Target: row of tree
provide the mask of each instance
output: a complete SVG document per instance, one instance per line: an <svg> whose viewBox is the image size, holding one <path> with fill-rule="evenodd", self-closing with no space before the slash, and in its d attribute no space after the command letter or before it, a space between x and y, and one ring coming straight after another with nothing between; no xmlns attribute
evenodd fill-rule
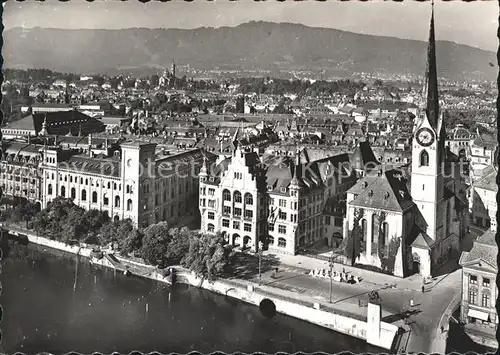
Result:
<svg viewBox="0 0 500 355"><path fill-rule="evenodd" d="M115 221L111 221L107 213L96 210L86 210L76 205L68 198L58 197L48 203L47 208L36 213L34 205L27 203L19 204L8 209L2 216L4 220L15 224L29 219L34 223L34 228L39 235L50 239L68 243L85 243L98 246L112 245L121 255L140 257L148 264L163 268L172 265L181 265L193 271L200 276L211 280L222 275L232 261L233 251L222 235L212 235L204 234L184 228L170 228L167 222L160 222L138 230L129 219Z"/></svg>

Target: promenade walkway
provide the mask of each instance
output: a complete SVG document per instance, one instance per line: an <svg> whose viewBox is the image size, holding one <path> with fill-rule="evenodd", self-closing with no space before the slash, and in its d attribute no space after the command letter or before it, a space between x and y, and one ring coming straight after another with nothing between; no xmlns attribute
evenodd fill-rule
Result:
<svg viewBox="0 0 500 355"><path fill-rule="evenodd" d="M373 290L377 290L382 300L383 316L384 321L397 325L407 330L407 334L403 336L398 352L423 352L427 353L444 351L446 341L446 334L441 334L440 328L441 324L447 324L447 318L441 316L447 313L451 313L449 305L461 291L461 273L456 264L458 260L453 260L444 265L439 271L440 275L425 285L425 292L422 294L423 277L416 275L403 279L389 275L382 274L341 264L335 264L333 269L338 272L344 271L349 274L361 278L361 282L357 284L351 284L332 282L332 301L330 305L330 280L308 276L310 269L329 269L328 262L321 260L301 255L293 256L271 254L264 252L262 258L274 258L279 264L277 274L273 276L273 271L269 270L262 273L261 281L264 285L278 290L291 292L304 295L323 304L327 304L333 307L366 314L366 308L358 305L368 302L368 293ZM251 281L258 282L258 276L254 276ZM414 300L414 307L410 307L410 300Z"/></svg>

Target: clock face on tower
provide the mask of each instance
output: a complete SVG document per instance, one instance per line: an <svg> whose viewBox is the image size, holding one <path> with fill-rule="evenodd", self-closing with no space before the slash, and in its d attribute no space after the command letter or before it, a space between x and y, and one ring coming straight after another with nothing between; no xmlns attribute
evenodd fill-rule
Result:
<svg viewBox="0 0 500 355"><path fill-rule="evenodd" d="M418 143L422 146L426 147L431 145L434 141L434 135L431 129L425 127L420 129L419 129L416 135L416 139Z"/></svg>

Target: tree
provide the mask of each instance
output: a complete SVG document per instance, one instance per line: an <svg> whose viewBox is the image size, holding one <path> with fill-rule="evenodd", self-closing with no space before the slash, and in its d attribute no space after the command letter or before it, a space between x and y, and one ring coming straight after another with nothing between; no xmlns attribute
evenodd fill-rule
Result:
<svg viewBox="0 0 500 355"><path fill-rule="evenodd" d="M180 229L176 228L170 229L168 233L170 237L170 241L168 245L166 257L173 263L180 263L185 255L189 252L190 242L191 239L196 236L196 232L191 231L186 226Z"/></svg>
<svg viewBox="0 0 500 355"><path fill-rule="evenodd" d="M364 213L364 209L355 209L354 216L353 229L348 232L347 240L344 241L344 254L346 257L351 259L351 265L354 265L356 259L363 251L363 247L361 242L363 231L360 222L363 217Z"/></svg>
<svg viewBox="0 0 500 355"><path fill-rule="evenodd" d="M192 235L189 242L189 248L188 252L182 261L182 265L188 268L198 276L212 280L221 275L230 264L231 260L232 250L230 246L225 246L224 236L220 233L216 235L204 234Z"/></svg>
<svg viewBox="0 0 500 355"><path fill-rule="evenodd" d="M100 240L102 244L118 242L119 246L123 243L128 236L134 229L134 225L130 219L125 219L123 220L114 221L111 223L107 223L102 225L100 229Z"/></svg>
<svg viewBox="0 0 500 355"><path fill-rule="evenodd" d="M132 253L134 254L141 251L143 244L143 240L144 236L142 232L134 228L132 231L131 230L123 240L122 238L122 242L120 246L120 255L126 256Z"/></svg>
<svg viewBox="0 0 500 355"><path fill-rule="evenodd" d="M158 222L160 223L153 224L144 229L144 236L142 240L142 245L140 253L143 260L152 265L156 265L163 269L168 263L167 252L169 243L171 239L167 222Z"/></svg>

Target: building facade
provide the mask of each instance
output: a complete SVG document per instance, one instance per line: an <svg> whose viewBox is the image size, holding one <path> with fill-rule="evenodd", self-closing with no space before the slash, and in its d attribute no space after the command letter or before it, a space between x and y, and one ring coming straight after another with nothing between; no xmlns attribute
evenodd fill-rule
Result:
<svg viewBox="0 0 500 355"><path fill-rule="evenodd" d="M88 136L88 147L85 151L65 149L58 147L45 148L42 167L43 175L43 208L54 198L60 196L73 199L75 204L87 210L92 209L107 211L112 220L131 219L139 228L162 221L166 221L173 226L185 223L187 217L196 217L196 203L198 196L198 172L203 162L203 153L200 149L170 153L163 151L158 154L155 143L124 142L118 148L106 145L96 146Z"/></svg>
<svg viewBox="0 0 500 355"><path fill-rule="evenodd" d="M470 337L476 342L487 346L493 349L498 349L498 342L496 338L496 330L498 326L498 316L496 310L495 303L498 293L498 288L496 284L496 279L498 270L497 261L498 248L495 239L495 234L496 230L490 229L476 240L470 252L463 252L459 263L462 268L462 292L460 314L460 319L465 325L465 330Z"/></svg>

